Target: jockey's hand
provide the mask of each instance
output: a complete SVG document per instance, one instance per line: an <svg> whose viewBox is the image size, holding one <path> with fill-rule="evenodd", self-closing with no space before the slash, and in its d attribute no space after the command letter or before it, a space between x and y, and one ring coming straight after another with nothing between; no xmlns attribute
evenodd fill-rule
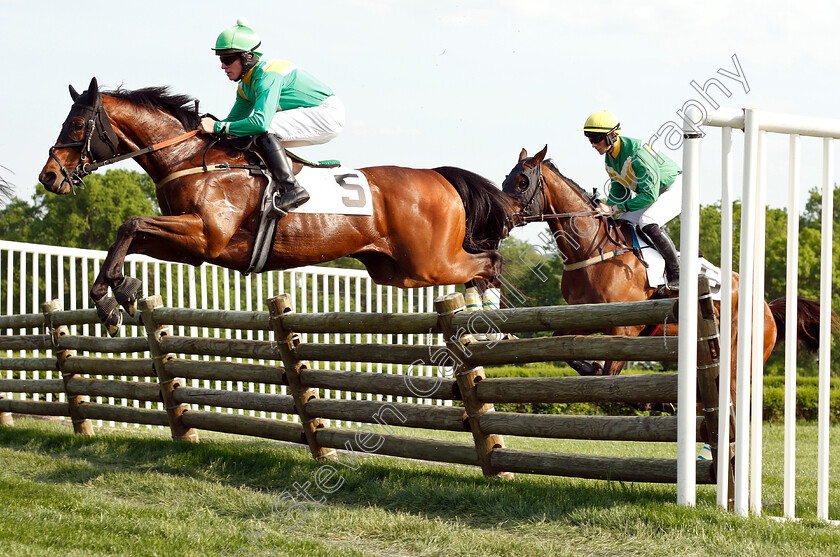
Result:
<svg viewBox="0 0 840 557"><path fill-rule="evenodd" d="M203 133L210 133L210 134L214 133L214 127L215 121L208 117L202 117L200 123L199 127L199 131Z"/></svg>
<svg viewBox="0 0 840 557"><path fill-rule="evenodd" d="M610 206L603 203L599 203L597 210L598 214L605 216L612 216L617 213L617 208L614 206Z"/></svg>

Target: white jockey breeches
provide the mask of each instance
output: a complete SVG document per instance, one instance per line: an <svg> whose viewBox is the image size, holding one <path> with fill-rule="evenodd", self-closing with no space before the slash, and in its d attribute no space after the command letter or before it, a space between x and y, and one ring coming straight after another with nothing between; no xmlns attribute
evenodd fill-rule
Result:
<svg viewBox="0 0 840 557"><path fill-rule="evenodd" d="M280 111L276 113L271 122L268 131L278 136L285 147L297 147L301 146L323 144L336 137L342 131L345 121L345 111L343 103L335 95L325 99L318 107L304 107Z"/></svg>
<svg viewBox="0 0 840 557"><path fill-rule="evenodd" d="M618 219L628 221L642 228L647 225L652 224L656 224L662 226L680 214L682 203L682 184L681 175L678 175L672 185L665 191L661 193L656 201L646 208L622 214Z"/></svg>

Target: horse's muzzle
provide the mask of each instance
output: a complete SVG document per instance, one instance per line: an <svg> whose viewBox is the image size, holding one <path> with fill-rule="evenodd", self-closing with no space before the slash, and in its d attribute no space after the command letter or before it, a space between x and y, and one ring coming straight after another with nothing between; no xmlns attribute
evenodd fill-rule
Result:
<svg viewBox="0 0 840 557"><path fill-rule="evenodd" d="M62 178L55 172L46 169L41 172L39 176L39 181L45 188L49 192L60 195L65 195L70 193L72 189L69 183L66 179Z"/></svg>

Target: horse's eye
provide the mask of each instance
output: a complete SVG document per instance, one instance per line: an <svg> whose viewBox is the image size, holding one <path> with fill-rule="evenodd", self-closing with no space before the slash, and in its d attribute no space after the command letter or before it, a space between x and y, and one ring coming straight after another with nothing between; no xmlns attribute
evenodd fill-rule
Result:
<svg viewBox="0 0 840 557"><path fill-rule="evenodd" d="M83 129L84 127L84 122L80 120L75 120L70 124L70 129L73 131L79 131Z"/></svg>

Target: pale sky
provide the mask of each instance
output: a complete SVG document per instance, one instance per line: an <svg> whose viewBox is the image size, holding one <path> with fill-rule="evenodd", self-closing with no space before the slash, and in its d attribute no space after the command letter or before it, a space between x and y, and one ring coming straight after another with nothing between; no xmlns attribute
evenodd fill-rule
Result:
<svg viewBox="0 0 840 557"><path fill-rule="evenodd" d="M224 118L234 101L235 85L226 79L211 49L218 34L244 15L261 38L264 57L289 59L329 84L346 105L348 120L344 133L327 145L297 149L307 158L336 158L353 167L393 164L420 168L447 165L464 167L500 184L524 147L532 154L544 146L561 171L588 189L604 186L603 162L579 131L588 114L606 108L619 116L624 135L648 139L689 101L702 99L689 82L703 84L713 76L726 85L731 97L716 89L711 94L722 106L759 108L766 111L839 118L840 56L836 35L840 6L836 2L717 1L691 3L660 0L633 3L617 1L575 2L540 0L488 0L401 2L393 0L310 0L306 2L217 1L128 3L0 0L6 56L4 85L0 91L3 128L0 145L2 176L16 185L19 196L30 200L40 170L72 104L66 87L71 83L81 92L95 75L103 88L161 86L200 98L202 110ZM770 137L768 203L775 207L785 206L787 196L787 139ZM702 204L719 200L719 130L713 129L703 155ZM803 142L803 188L820 184L822 147L817 140ZM721 69L734 74L733 55L737 56L746 86L717 72ZM542 225L531 225L519 236L532 238ZM681 165L682 153L657 146ZM119 167L141 170L130 161Z"/></svg>

